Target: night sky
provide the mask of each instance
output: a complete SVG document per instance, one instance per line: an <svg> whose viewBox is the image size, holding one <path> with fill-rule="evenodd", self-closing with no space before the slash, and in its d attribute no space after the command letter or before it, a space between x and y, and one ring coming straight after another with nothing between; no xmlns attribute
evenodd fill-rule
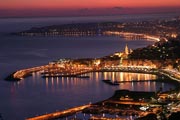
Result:
<svg viewBox="0 0 180 120"><path fill-rule="evenodd" d="M76 16L81 15L79 16L88 15L109 15L118 14L135 13L166 12L173 12L180 11L180 4L179 0L0 0L0 17L4 17L27 16Z"/></svg>

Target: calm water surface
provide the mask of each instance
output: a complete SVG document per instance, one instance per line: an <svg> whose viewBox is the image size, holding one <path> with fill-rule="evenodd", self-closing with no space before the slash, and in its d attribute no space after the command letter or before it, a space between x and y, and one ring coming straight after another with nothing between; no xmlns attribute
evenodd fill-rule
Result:
<svg viewBox="0 0 180 120"><path fill-rule="evenodd" d="M99 18L95 17L87 18L83 18L79 17L75 18L36 18L22 19L18 18L8 19L0 19L0 66L1 70L0 75L0 112L5 120L23 120L23 119L41 114L52 112L57 110L61 110L79 105L86 104L90 102L96 102L108 98L113 95L114 91L118 89L125 89L143 91L157 91L161 86L165 90L175 87L172 84L154 82L132 83L122 83L118 86L110 86L102 82L102 79L127 80L150 79L154 79L155 76L150 75L123 73L90 73L90 79L70 78L54 78L44 79L40 77L39 73L34 73L32 77L29 77L19 82L8 82L3 79L9 74L19 69L41 65L47 64L49 62L61 58L100 57L119 51L123 50L126 43L133 49L146 46L153 43L153 41L139 40L127 41L118 37L106 37L102 36L94 37L22 37L9 35L10 32L14 32L24 30L34 26L38 26L68 23L74 22L103 21L121 21L129 20L129 21L142 19L157 18L162 18L162 16L156 15L150 16L137 16L136 18L132 16L106 17Z"/></svg>

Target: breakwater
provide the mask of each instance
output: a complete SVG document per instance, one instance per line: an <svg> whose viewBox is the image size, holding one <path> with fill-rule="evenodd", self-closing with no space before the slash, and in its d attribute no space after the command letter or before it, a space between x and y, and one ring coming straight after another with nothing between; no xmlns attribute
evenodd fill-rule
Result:
<svg viewBox="0 0 180 120"><path fill-rule="evenodd" d="M146 73L159 75L163 75L173 80L180 82L180 74L178 71L174 71L165 69L158 69L153 67L145 66L123 66L105 67L101 67L97 69L93 68L94 67L84 68L75 68L77 69L63 68L59 67L56 65L49 64L47 65L36 67L25 69L19 70L11 74L9 78L9 76L5 79L10 80L20 80L30 75L34 72L42 71L42 77L78 77L86 73L95 72L127 72L142 73Z"/></svg>
<svg viewBox="0 0 180 120"><path fill-rule="evenodd" d="M68 116L77 112L81 111L86 108L90 107L92 105L87 104L89 105L85 105L72 108L62 111L58 111L56 112L43 115L39 116L26 119L27 120L53 120L58 118L62 118L63 117Z"/></svg>

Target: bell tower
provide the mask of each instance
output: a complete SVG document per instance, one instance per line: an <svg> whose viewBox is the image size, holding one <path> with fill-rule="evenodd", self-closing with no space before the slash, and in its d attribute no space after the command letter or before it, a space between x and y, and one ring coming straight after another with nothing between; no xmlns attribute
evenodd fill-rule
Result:
<svg viewBox="0 0 180 120"><path fill-rule="evenodd" d="M124 53L127 55L129 54L129 49L127 44L126 44Z"/></svg>

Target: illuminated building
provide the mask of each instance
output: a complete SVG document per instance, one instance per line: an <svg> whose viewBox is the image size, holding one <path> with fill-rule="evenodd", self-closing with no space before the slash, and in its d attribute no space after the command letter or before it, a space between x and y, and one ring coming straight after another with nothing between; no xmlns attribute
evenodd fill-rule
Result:
<svg viewBox="0 0 180 120"><path fill-rule="evenodd" d="M126 44L124 53L127 55L129 54L129 52L128 45Z"/></svg>

